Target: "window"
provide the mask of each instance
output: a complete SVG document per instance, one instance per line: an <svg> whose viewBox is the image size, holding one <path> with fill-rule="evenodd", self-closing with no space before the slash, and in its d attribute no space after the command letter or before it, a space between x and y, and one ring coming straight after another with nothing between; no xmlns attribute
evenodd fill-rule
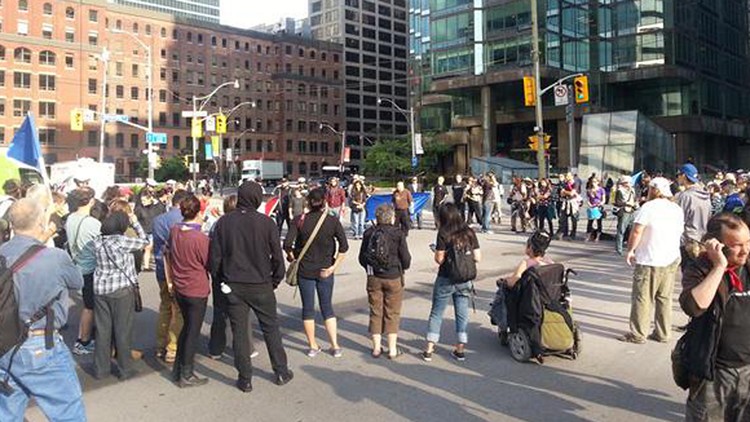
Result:
<svg viewBox="0 0 750 422"><path fill-rule="evenodd" d="M151 36L152 32L152 30L151 25L147 24L145 27L145 33L147 36Z"/></svg>
<svg viewBox="0 0 750 422"><path fill-rule="evenodd" d="M16 71L14 74L14 87L19 88L30 89L31 81L31 74L29 73Z"/></svg>
<svg viewBox="0 0 750 422"><path fill-rule="evenodd" d="M89 18L89 22L98 22L98 11L96 10L90 9L88 14Z"/></svg>
<svg viewBox="0 0 750 422"><path fill-rule="evenodd" d="M139 26L137 22L132 24L132 31L134 34L138 34L139 32Z"/></svg>
<svg viewBox="0 0 750 422"><path fill-rule="evenodd" d="M130 147L134 149L137 149L138 147L139 139L138 134L131 134L130 139L131 137Z"/></svg>
<svg viewBox="0 0 750 422"><path fill-rule="evenodd" d="M173 136L172 141L172 145L174 149L180 149L180 136Z"/></svg>
<svg viewBox="0 0 750 422"><path fill-rule="evenodd" d="M132 64L131 69L131 71L132 77L137 78L139 75L139 68L138 64Z"/></svg>
<svg viewBox="0 0 750 422"><path fill-rule="evenodd" d="M91 94L97 94L97 88L98 84L97 83L97 79L93 78L89 78L88 81L88 93Z"/></svg>
<svg viewBox="0 0 750 422"><path fill-rule="evenodd" d="M54 119L56 116L56 105L54 102L40 101L39 104L39 113L40 117L50 119Z"/></svg>
<svg viewBox="0 0 750 422"><path fill-rule="evenodd" d="M43 24L42 27L42 38L49 40L51 40L53 36L53 26L49 24Z"/></svg>
<svg viewBox="0 0 750 422"><path fill-rule="evenodd" d="M43 91L54 91L56 88L56 82L55 75L41 74L39 76L39 89Z"/></svg>
<svg viewBox="0 0 750 422"><path fill-rule="evenodd" d="M17 34L23 36L27 36L28 34L28 21L23 20L19 20L17 26Z"/></svg>
<svg viewBox="0 0 750 422"><path fill-rule="evenodd" d="M139 98L139 91L138 87L131 87L131 99L136 100L140 99Z"/></svg>
<svg viewBox="0 0 750 422"><path fill-rule="evenodd" d="M120 133L117 133L115 137L115 147L118 148L123 148L124 146L124 134Z"/></svg>
<svg viewBox="0 0 750 422"><path fill-rule="evenodd" d="M160 31L160 35L162 38L166 38L166 28L164 28L162 27Z"/></svg>
<svg viewBox="0 0 750 422"><path fill-rule="evenodd" d="M167 100L167 91L162 89L162 90L159 91L159 102L165 103Z"/></svg>
<svg viewBox="0 0 750 422"><path fill-rule="evenodd" d="M68 69L70 69L74 68L74 59L73 55L68 53L65 57L65 67Z"/></svg>
<svg viewBox="0 0 750 422"><path fill-rule="evenodd" d="M44 3L43 8L43 14L46 16L51 16L53 11L52 4L50 3ZM21 9L20 2L19 3L19 10Z"/></svg>
<svg viewBox="0 0 750 422"><path fill-rule="evenodd" d="M13 115L15 117L23 117L27 114L31 107L31 100L15 99L13 101L13 108L14 106Z"/></svg>
<svg viewBox="0 0 750 422"><path fill-rule="evenodd" d="M65 13L66 19L74 19L75 15L75 12L73 8L72 7L68 7L67 9L66 7Z"/></svg>
<svg viewBox="0 0 750 422"><path fill-rule="evenodd" d="M71 29L66 29L65 34L65 42L72 43L76 42L75 41L75 35L73 30Z"/></svg>
<svg viewBox="0 0 750 422"><path fill-rule="evenodd" d="M28 0L19 0L19 4L18 9L20 11L28 11Z"/></svg>
<svg viewBox="0 0 750 422"><path fill-rule="evenodd" d="M88 36L88 44L92 46L96 46L98 43L98 35L95 33L91 32Z"/></svg>
<svg viewBox="0 0 750 422"><path fill-rule="evenodd" d="M55 145L56 137L56 130L51 128L39 128L38 133L39 131L39 141L41 145Z"/></svg>
<svg viewBox="0 0 750 422"><path fill-rule="evenodd" d="M122 77L123 75L123 62L118 61L118 62L115 63L115 75L119 77Z"/></svg>
<svg viewBox="0 0 750 422"><path fill-rule="evenodd" d="M117 85L115 89L116 97L118 99L122 99L124 96L124 86L122 85Z"/></svg>
<svg viewBox="0 0 750 422"><path fill-rule="evenodd" d="M40 64L54 66L56 61L56 56L54 52L50 51L43 51L40 53L39 60Z"/></svg>
<svg viewBox="0 0 750 422"><path fill-rule="evenodd" d="M4 98L0 98L0 116L5 116L6 99Z"/></svg>
<svg viewBox="0 0 750 422"><path fill-rule="evenodd" d="M18 63L31 63L31 50L28 49L23 47L19 47L14 50L14 60Z"/></svg>
<svg viewBox="0 0 750 422"><path fill-rule="evenodd" d="M87 146L91 147L97 145L99 141L99 135L97 131L88 131L87 134Z"/></svg>

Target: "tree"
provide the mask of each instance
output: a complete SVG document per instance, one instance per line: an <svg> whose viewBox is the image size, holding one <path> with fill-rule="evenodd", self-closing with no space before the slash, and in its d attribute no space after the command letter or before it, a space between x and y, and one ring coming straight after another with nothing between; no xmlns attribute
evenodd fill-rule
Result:
<svg viewBox="0 0 750 422"><path fill-rule="evenodd" d="M400 139L378 141L367 150L364 161L364 173L369 176L382 177L393 180L406 175L412 171L411 166L411 147L409 141Z"/></svg>
<svg viewBox="0 0 750 422"><path fill-rule="evenodd" d="M429 178L444 173L443 162L444 158L451 153L454 148L443 142L429 141L424 144L424 154L420 156L418 171L424 174Z"/></svg>
<svg viewBox="0 0 750 422"><path fill-rule="evenodd" d="M188 170L181 156L175 156L161 160L161 166L154 171L154 176L157 181L165 181L171 179L181 181L187 180L189 175ZM148 171L148 165L146 157L143 157L139 163L138 172L139 176L143 177L147 177Z"/></svg>

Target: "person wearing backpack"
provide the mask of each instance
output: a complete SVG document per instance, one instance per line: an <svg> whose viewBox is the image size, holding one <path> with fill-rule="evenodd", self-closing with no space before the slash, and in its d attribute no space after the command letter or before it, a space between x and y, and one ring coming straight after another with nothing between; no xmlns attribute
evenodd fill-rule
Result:
<svg viewBox="0 0 750 422"><path fill-rule="evenodd" d="M395 225L395 211L390 205L384 204L378 207L375 212L377 225L371 227L364 233L362 245L359 254L359 263L367 271L367 290L370 313L369 328L373 345L372 356L377 359L382 353L381 345L383 332L387 335L388 353L389 359L394 359L401 355L397 347L397 341L404 285L404 271L410 267L411 258L405 236L402 230Z"/></svg>
<svg viewBox="0 0 750 422"><path fill-rule="evenodd" d="M86 415L82 398L82 391L70 351L58 332L67 322L69 303L69 290L77 290L83 287L82 275L65 252L55 248L45 248L43 242L48 239L51 231L47 229L47 214L42 205L30 199L19 199L11 206L8 215L14 229L15 236L0 247L0 346L0 421L21 421L31 397L49 420L86 421ZM36 321L28 325L20 325L19 321ZM25 341L19 342L19 333L24 335Z"/></svg>
<svg viewBox="0 0 750 422"><path fill-rule="evenodd" d="M22 191L20 183L17 179L9 179L4 182L3 187L4 195L0 197L0 244L7 242L11 236L11 226L8 216L8 212L13 203L22 197Z"/></svg>
<svg viewBox="0 0 750 422"><path fill-rule="evenodd" d="M467 330L469 319L468 309L473 291L473 281L476 277L476 264L482 259L478 241L475 233L463 219L457 207L453 204L447 203L441 207L438 215L440 226L434 251L434 260L439 266L438 274L433 288L432 303L426 338L427 342L426 348L422 354L423 360L430 362L435 351L435 344L439 341L443 315L449 300L453 301L456 325L457 342L451 355L458 361L465 361L465 346L468 340Z"/></svg>

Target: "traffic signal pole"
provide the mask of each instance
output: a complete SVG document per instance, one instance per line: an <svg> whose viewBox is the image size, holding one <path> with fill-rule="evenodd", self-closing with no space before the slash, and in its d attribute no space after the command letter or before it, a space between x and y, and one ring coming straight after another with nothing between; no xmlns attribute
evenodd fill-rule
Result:
<svg viewBox="0 0 750 422"><path fill-rule="evenodd" d="M538 141L539 148L537 148L538 175L540 179L547 177L546 172L546 161L544 145L544 137L543 118L540 67L539 35L538 22L538 9L537 0L531 0L531 15L532 37L532 56L535 87L535 110L536 122L535 131Z"/></svg>

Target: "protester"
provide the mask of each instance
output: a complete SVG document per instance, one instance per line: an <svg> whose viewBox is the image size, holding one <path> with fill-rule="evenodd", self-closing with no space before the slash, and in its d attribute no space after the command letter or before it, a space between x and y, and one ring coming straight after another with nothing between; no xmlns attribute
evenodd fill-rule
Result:
<svg viewBox="0 0 750 422"><path fill-rule="evenodd" d="M410 267L411 259L405 235L395 225L395 212L390 205L382 204L376 210L376 226L371 227L365 232L359 255L359 263L367 272L367 290L370 313L369 326L372 342L372 356L376 358L382 354L382 334L386 333L389 359L395 359L401 355L397 345L404 286L404 272Z"/></svg>
<svg viewBox="0 0 750 422"><path fill-rule="evenodd" d="M548 232L550 235L554 233L554 229L552 219L553 214L554 216L554 207L551 202L552 190L547 179L541 179L539 182L539 188L536 192L536 201L537 205L536 210L536 223L539 231L544 231L545 223L547 221L549 228Z"/></svg>
<svg viewBox="0 0 750 422"><path fill-rule="evenodd" d="M496 201L495 192L495 188L498 184L494 174L489 172L484 178L481 186L483 190L482 201L482 232L486 234L492 234L491 228L491 224L493 209Z"/></svg>
<svg viewBox="0 0 750 422"><path fill-rule="evenodd" d="M617 228L615 249L618 255L623 255L623 246L625 236L632 224L635 212L638 206L637 198L635 191L631 185L631 177L623 174L619 179L615 193L614 204L616 208L617 222Z"/></svg>
<svg viewBox="0 0 750 422"><path fill-rule="evenodd" d="M587 225L588 241L599 242L602 231L602 222L604 215L604 206L606 194L605 189L601 187L600 180L594 176L589 181L589 187L587 190L587 213L588 220Z"/></svg>
<svg viewBox="0 0 750 422"><path fill-rule="evenodd" d="M177 353L173 368L173 378L181 388L204 385L209 379L196 376L194 369L194 359L206 310L210 286L208 270L209 246L209 238L201 231L203 215L200 202L196 196L190 194L180 202L179 208L184 221L172 226L164 258L165 272L168 290L174 297L180 309L184 323L179 335Z"/></svg>
<svg viewBox="0 0 750 422"><path fill-rule="evenodd" d="M551 242L551 235L542 231L536 231L527 240L524 252L525 256L518 264L513 272L501 277L505 282L507 287L512 288L519 281L526 270L533 267L547 265L554 263L551 259L545 256L547 250Z"/></svg>
<svg viewBox="0 0 750 422"><path fill-rule="evenodd" d="M79 269L83 278L83 286L82 290L83 308L80 315L78 337L73 348L73 353L77 355L86 355L94 352L95 344L93 337L94 313L94 271L96 267L96 260L94 254L84 254L83 252L94 240L101 232L101 222L89 214L95 202L93 189L85 187L74 190L70 193L68 203L74 205L76 211L70 214L66 221L65 228L68 238L68 251L73 261Z"/></svg>
<svg viewBox="0 0 750 422"><path fill-rule="evenodd" d="M164 255L164 249L167 244L172 227L181 222L183 218L181 213L180 204L189 194L183 190L177 190L172 197L172 206L169 211L154 218L152 227L154 250L156 280L159 286L160 299L158 324L156 332L156 357L163 359L167 363L173 363L176 357L178 337L183 325L182 315L177 304L168 289L163 259Z"/></svg>
<svg viewBox="0 0 750 422"><path fill-rule="evenodd" d="M13 203L22 197L20 181L16 179L8 179L3 184L3 189L4 195L0 199L0 244L9 240L11 236L11 230L8 212Z"/></svg>
<svg viewBox="0 0 750 422"><path fill-rule="evenodd" d="M278 200L277 204L276 221L280 235L282 231L285 222L288 230L291 219L289 213L290 198L291 188L288 179L282 178L278 188L277 186L278 191L276 195Z"/></svg>
<svg viewBox="0 0 750 422"><path fill-rule="evenodd" d="M94 275L95 322L97 329L97 340L94 353L94 375L98 380L110 374L112 343L115 347L118 372L118 377L122 380L130 378L136 374L132 361L131 345L135 309L139 300L139 288L132 252L145 248L149 241L135 214L128 215L122 212L113 212L102 223L100 236L96 237L89 245L96 258L96 268ZM124 235L129 225L136 231L138 238L133 239Z"/></svg>
<svg viewBox="0 0 750 422"><path fill-rule="evenodd" d="M466 220L466 212L465 195L467 186L463 179L461 174L456 174L454 183L451 188L452 192L453 202L459 211L463 219ZM436 221L438 220L436 216Z"/></svg>
<svg viewBox="0 0 750 422"><path fill-rule="evenodd" d="M339 185L339 179L336 177L329 179L328 188L325 193L325 198L328 208L329 213L339 219L344 214L346 201L346 192Z"/></svg>
<svg viewBox="0 0 750 422"><path fill-rule="evenodd" d="M566 173L561 192L561 203L560 222L559 237L570 240L576 240L577 226L579 215L579 211L581 204L581 199L577 188L574 181L574 176L570 173Z"/></svg>
<svg viewBox="0 0 750 422"><path fill-rule="evenodd" d="M407 190L411 193L413 199L416 193L420 193L423 192L423 186L418 182L418 178L416 176L411 179L411 183L407 186ZM422 209L416 210L414 202L412 202L409 212L414 216L414 220L416 220L417 225L417 229L422 230Z"/></svg>
<svg viewBox="0 0 750 422"><path fill-rule="evenodd" d="M436 229L439 229L439 224L437 219L438 211L441 205L445 202L448 195L448 188L444 185L445 179L442 175L437 178L437 184L433 188L432 208L433 216L436 225Z"/></svg>
<svg viewBox="0 0 750 422"><path fill-rule="evenodd" d="M526 186L519 177L514 177L513 181L513 185L510 192L509 199L511 203L511 232L518 232L518 222L520 219L521 231L525 233L527 228L529 215L528 192Z"/></svg>
<svg viewBox="0 0 750 422"><path fill-rule="evenodd" d="M354 180L351 189L350 197L351 205L351 218L352 230L354 239L362 239L364 233L365 221L365 208L368 197L369 196L363 182L358 178Z"/></svg>
<svg viewBox="0 0 750 422"><path fill-rule="evenodd" d="M683 210L685 226L681 241L681 265L684 270L689 262L697 258L701 248L700 243L706 231L706 226L711 215L711 204L710 195L700 183L697 168L692 164L686 163L678 170L677 181L683 190L676 196L675 201Z"/></svg>
<svg viewBox="0 0 750 422"><path fill-rule="evenodd" d="M50 223L55 224L56 232L53 238L54 246L60 249L65 249L68 241L65 227L65 223L69 214L65 195L58 192L51 192L52 204L52 208L50 218Z"/></svg>
<svg viewBox="0 0 750 422"><path fill-rule="evenodd" d="M469 175L466 191L464 196L467 206L467 214L466 218L467 224L471 224L473 216L477 224L481 226L482 222L482 201L483 189L475 177Z"/></svg>
<svg viewBox="0 0 750 422"><path fill-rule="evenodd" d="M291 221L305 213L306 198L303 195L302 187L298 186L292 189L291 194L289 210L290 221Z"/></svg>
<svg viewBox="0 0 750 422"><path fill-rule="evenodd" d="M413 203L413 198L410 192L404 188L404 182L398 181L392 196L392 201L395 211L396 219L400 227L407 237L411 224L410 210Z"/></svg>
<svg viewBox="0 0 750 422"><path fill-rule="evenodd" d="M0 396L0 421L23 421L30 397L49 420L85 421L86 417L80 384L71 355L59 331L67 322L69 302L69 290L77 290L83 287L82 275L65 252L54 248L43 248L50 233L47 227L47 212L40 204L30 199L19 199L12 204L6 215L14 228L15 236L0 247L0 253L9 267L22 258L24 263L13 275L13 284L20 320L29 322L35 314L46 309L50 311L30 325L27 339L15 354L13 350L0 357L0 377L10 390Z"/></svg>
<svg viewBox="0 0 750 422"><path fill-rule="evenodd" d="M288 261L292 262L299 257L302 250L309 241L308 249L299 263L299 288L303 304L302 314L303 324L309 347L307 353L308 357L315 357L321 350L315 336L315 298L317 294L321 312L331 345L329 352L337 358L342 356L342 350L338 342L337 329L337 320L332 305L332 298L335 272L342 262L349 247L343 227L337 218L325 214L325 193L318 188L308 193L308 206L310 211L294 221L291 229L284 243ZM314 229L319 226L319 231Z"/></svg>
<svg viewBox="0 0 750 422"><path fill-rule="evenodd" d="M136 197L135 206L135 213L141 225L149 237L149 244L144 250L144 261L143 270L150 271L150 263L153 247L154 249L153 230L153 222L156 217L166 212L166 206L159 199L160 194L156 192L157 183L152 179L148 179L145 185Z"/></svg>
<svg viewBox="0 0 750 422"><path fill-rule="evenodd" d="M232 328L235 366L238 371L237 388L244 392L252 391L252 369L248 323L249 309L253 310L258 319L268 350L277 385L284 385L293 379L293 373L288 366L286 353L283 348L276 307L275 289L284 277L284 265L277 225L271 218L257 211L263 199L263 191L260 185L251 181L246 181L239 187L237 195L237 209L224 215L216 224L211 238L209 259L212 278L227 284L224 293L228 295L228 311Z"/></svg>
<svg viewBox="0 0 750 422"><path fill-rule="evenodd" d="M422 354L423 360L430 362L435 351L435 345L439 340L444 311L449 300L452 299L454 308L457 340L452 355L456 360L461 361L465 360L465 347L468 341L468 334L467 330L469 319L468 309L470 299L474 289L473 280L459 282L448 277L448 263L446 259L447 252L451 249L458 251L470 252L473 256L473 260L477 263L482 259L478 241L474 232L462 218L455 205L445 204L440 210L438 217L440 221L440 229L437 235L434 258L435 262L440 266L433 288L431 312L429 318L426 338L427 344Z"/></svg>
<svg viewBox="0 0 750 422"><path fill-rule="evenodd" d="M750 363L748 323L750 312L750 299L746 292L750 290L750 269L747 264L750 251L750 232L746 224L736 215L729 213L722 213L710 219L704 239L704 251L686 266L682 280L682 292L679 299L681 307L691 320L687 328L687 341L683 353L690 379L686 410L686 421L735 421L746 420L750 410L750 391L746 387L750 381Z"/></svg>
<svg viewBox="0 0 750 422"><path fill-rule="evenodd" d="M635 264L630 319L630 331L617 339L630 343L643 344L648 339L663 343L668 341L672 328L671 324L672 300L675 273L680 261L679 243L684 227L683 213L679 206L671 201L672 194L669 181L661 176L650 180L649 200L643 204L635 217L629 240L626 261L631 266ZM651 324L652 313L651 309L655 304L654 330L651 334L647 334Z"/></svg>

